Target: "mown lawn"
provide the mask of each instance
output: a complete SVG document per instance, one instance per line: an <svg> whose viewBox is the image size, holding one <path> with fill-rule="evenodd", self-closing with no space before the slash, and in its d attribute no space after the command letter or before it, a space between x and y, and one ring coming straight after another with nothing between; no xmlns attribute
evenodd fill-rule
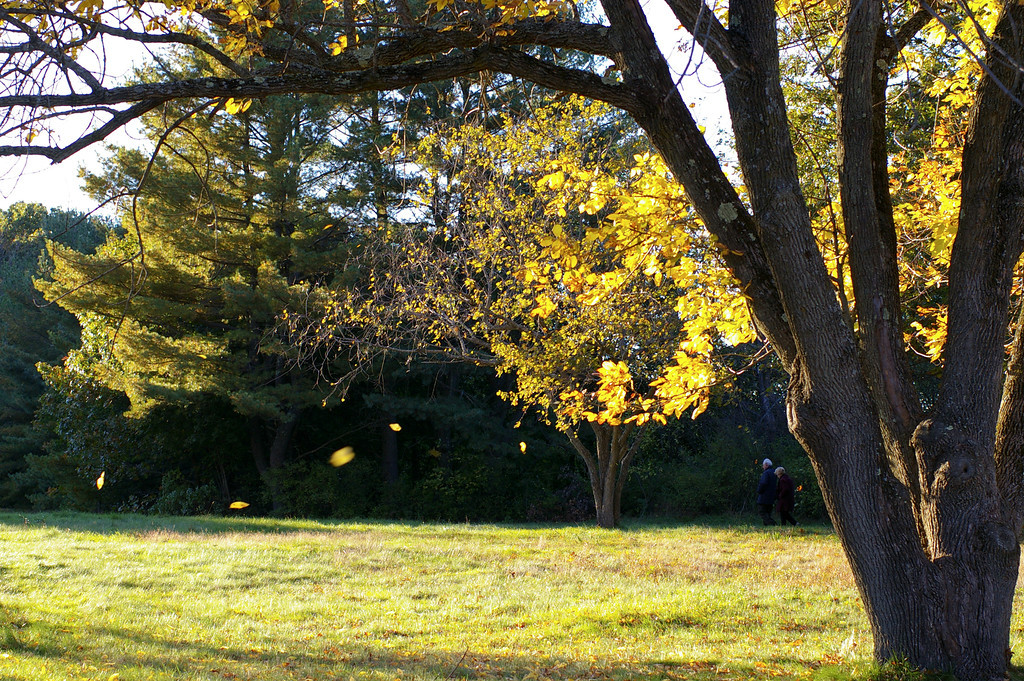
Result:
<svg viewBox="0 0 1024 681"><path fill-rule="evenodd" d="M871 651L867 624L835 535L821 528L769 532L754 526L639 526L611 532L585 526L525 527L384 523L334 523L282 520L192 519L112 515L0 514L0 680L111 679L389 680L486 678L527 679L676 679L861 678ZM1015 648L1021 647L1022 621L1019 612L1014 624Z"/></svg>

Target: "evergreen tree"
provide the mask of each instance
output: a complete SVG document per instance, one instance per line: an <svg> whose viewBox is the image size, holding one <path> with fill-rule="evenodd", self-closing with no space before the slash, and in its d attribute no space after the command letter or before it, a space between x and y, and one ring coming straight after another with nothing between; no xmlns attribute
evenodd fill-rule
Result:
<svg viewBox="0 0 1024 681"><path fill-rule="evenodd" d="M46 305L32 285L32 278L51 266L45 254L45 239L51 239L86 252L100 243L100 224L77 214L19 203L0 213L0 506L20 506L26 502L23 485L13 476L24 469L26 456L40 451L47 433L34 427L32 421L44 384L36 368L36 363L56 361L78 343L78 326L73 316L53 305Z"/></svg>
<svg viewBox="0 0 1024 681"><path fill-rule="evenodd" d="M48 244L55 264L52 281L39 282L46 297L78 316L96 319L109 345L109 361L92 365L90 371L102 384L128 395L133 413L142 414L161 403L192 400L203 393L225 397L248 422L248 445L256 467L270 487L275 507L280 507L278 473L288 460L290 441L304 411L328 402L330 389L294 363L278 323L288 309L301 308L320 287L344 280L346 259L353 244L353 220L341 221L331 211L351 174L335 142L341 126L334 106L317 97L274 97L226 112L189 118L183 107L168 107L148 121L150 139L162 145L152 164L140 150L119 148L106 161L103 174L87 176L87 187L97 199L133 192L119 207L124 232L113 234L93 255L56 243ZM167 117L188 119L161 140L157 131Z"/></svg>

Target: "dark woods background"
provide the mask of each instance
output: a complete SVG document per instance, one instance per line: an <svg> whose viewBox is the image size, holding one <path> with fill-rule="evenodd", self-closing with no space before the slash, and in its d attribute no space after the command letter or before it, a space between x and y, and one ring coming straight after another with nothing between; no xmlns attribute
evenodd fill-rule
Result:
<svg viewBox="0 0 1024 681"><path fill-rule="evenodd" d="M315 517L365 517L460 521L586 521L593 518L593 501L584 468L563 435L530 414L516 411L494 395L504 387L491 370L464 365L385 362L351 386L345 400L302 411L281 467L261 472L254 459L253 424L222 397L208 394L157 406L141 416L129 416L127 396L90 379L67 358L83 342L76 318L55 305L45 305L32 280L48 275L47 238L86 252L102 243L110 225L38 206L19 204L0 214L0 506L10 508L69 509L178 514L225 513L234 500L251 504L242 512ZM785 466L801 490L797 496L797 517L823 518L823 505L807 458L786 431L782 409L783 373L767 359L736 377L730 387L717 392L708 411L696 420L681 419L647 430L623 495L622 508L625 516L686 518L708 514L751 514L762 457ZM356 458L338 469L328 463L332 451L352 446ZM103 472L105 484L98 490L95 481Z"/></svg>

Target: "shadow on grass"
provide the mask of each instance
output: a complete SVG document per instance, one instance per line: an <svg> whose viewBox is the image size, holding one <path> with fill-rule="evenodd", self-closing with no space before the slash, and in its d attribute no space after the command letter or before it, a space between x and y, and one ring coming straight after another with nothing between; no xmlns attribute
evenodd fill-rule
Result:
<svg viewBox="0 0 1024 681"><path fill-rule="evenodd" d="M366 679L370 681L473 679L545 679L549 681L569 681L578 679L620 681L702 681L729 679L803 679L814 668L795 658L771 658L771 667L760 663L728 662L713 659L688 661L635 659L614 662L581 656L580 660L541 654L499 654L470 649L416 649L414 639L404 639L401 648L388 648L385 641L363 642L323 638L315 647L319 653L260 648L258 644L217 647L198 641L170 640L133 629L83 626L73 633L45 623L35 623L36 635L44 640L10 649L30 668L33 657L68 666L68 671L93 667L125 679L156 679L237 678L282 681L286 679ZM30 677L26 676L3 676L4 680L17 681ZM779 669L779 663L797 668L791 673Z"/></svg>
<svg viewBox="0 0 1024 681"><path fill-rule="evenodd" d="M473 528L488 527L528 530L595 530L593 523L448 523L370 519L300 519L229 516L200 516L192 517L131 514L69 512L24 512L0 511L0 526L47 528L105 535L162 532L189 534L223 534L244 533L267 534L302 533L306 534L370 531L380 527L403 528L413 531L426 527L432 528L459 527ZM786 530L761 527L745 516L714 516L685 521L662 519L627 519L619 529L608 531L620 533L670 531L688 527L730 530L736 532L758 534L768 533L787 534L834 534L829 525L809 525Z"/></svg>
<svg viewBox="0 0 1024 681"><path fill-rule="evenodd" d="M64 512L0 512L0 526L44 528L108 535L159 532L190 534L221 534L244 533L271 534L294 533L319 533L328 534L342 530L351 531L364 528L368 531L381 526L414 528L422 527L424 523L396 521L363 520L353 521L313 520L247 517L232 517L198 516L192 517L131 514Z"/></svg>

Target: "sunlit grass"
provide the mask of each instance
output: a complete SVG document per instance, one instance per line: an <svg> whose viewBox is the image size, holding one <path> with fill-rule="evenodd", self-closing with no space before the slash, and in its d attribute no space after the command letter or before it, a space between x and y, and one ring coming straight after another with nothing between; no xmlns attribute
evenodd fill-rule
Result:
<svg viewBox="0 0 1024 681"><path fill-rule="evenodd" d="M642 526L614 532L579 526L517 527L162 518L115 516L0 514L0 679L50 681L54 679L242 679L277 680L505 678L512 679L722 679L810 678L822 675L823 665L848 677L861 675L871 648L866 621L836 537L823 529L766 531L758 527Z"/></svg>

